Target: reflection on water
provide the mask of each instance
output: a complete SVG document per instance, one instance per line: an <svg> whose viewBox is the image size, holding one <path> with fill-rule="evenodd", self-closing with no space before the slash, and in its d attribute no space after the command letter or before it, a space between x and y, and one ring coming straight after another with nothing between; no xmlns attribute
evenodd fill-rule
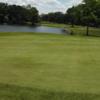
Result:
<svg viewBox="0 0 100 100"><path fill-rule="evenodd" d="M36 32L49 33L59 34L63 34L64 32L63 33L62 28L57 28L42 26L31 27L29 26L18 26L4 25L0 25L0 32Z"/></svg>

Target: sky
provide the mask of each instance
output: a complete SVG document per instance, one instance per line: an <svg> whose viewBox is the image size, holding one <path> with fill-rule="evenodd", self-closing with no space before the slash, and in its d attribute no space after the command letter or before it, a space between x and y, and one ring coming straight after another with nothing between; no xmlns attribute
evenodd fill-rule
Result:
<svg viewBox="0 0 100 100"><path fill-rule="evenodd" d="M38 9L40 14L45 13L54 12L58 11L65 12L68 8L76 5L82 2L82 0L0 0L0 2L5 2L11 4L24 5L28 5L29 4L37 8Z"/></svg>

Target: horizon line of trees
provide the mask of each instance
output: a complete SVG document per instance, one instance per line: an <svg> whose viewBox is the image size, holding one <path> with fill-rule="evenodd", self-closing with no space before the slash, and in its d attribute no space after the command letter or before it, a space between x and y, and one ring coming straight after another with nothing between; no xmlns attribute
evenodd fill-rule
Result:
<svg viewBox="0 0 100 100"><path fill-rule="evenodd" d="M46 14L42 14L41 16L41 20L46 21L57 23L71 24L73 28L74 25L83 25L87 26L85 25L96 27L100 27L100 1L98 0L83 0L83 3L80 4L76 6L74 6L68 9L65 14L61 12L54 12L53 14L53 12Z"/></svg>
<svg viewBox="0 0 100 100"><path fill-rule="evenodd" d="M24 6L14 5L10 5L6 3L0 3L0 24L5 24L3 23L10 24L27 25L25 24L30 25L34 25L41 21L47 21L56 23L71 24L73 28L75 24L76 25L80 25L87 26L87 36L89 32L89 28L90 26L95 27L100 27L100 0L82 0L84 1L80 4L76 6L74 6L70 8L65 12L67 13L57 12L52 13L54 12L52 12L47 14L43 14L39 16L39 12L38 11L35 7L31 7L30 5Z"/></svg>
<svg viewBox="0 0 100 100"><path fill-rule="evenodd" d="M1 1L0 6L0 24L4 24L4 23L8 24L12 24L25 25L26 24L35 25L38 21L39 16L38 11L35 7L31 7L30 5L24 6L14 5L10 5L6 3L2 3Z"/></svg>
<svg viewBox="0 0 100 100"><path fill-rule="evenodd" d="M42 14L40 17L42 21L46 21L56 23L65 23L66 25L66 17L64 13L60 12L51 12L47 14Z"/></svg>

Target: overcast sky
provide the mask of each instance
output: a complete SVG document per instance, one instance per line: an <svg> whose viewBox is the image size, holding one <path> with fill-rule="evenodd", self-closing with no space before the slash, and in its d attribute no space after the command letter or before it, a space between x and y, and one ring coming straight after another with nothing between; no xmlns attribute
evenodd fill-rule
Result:
<svg viewBox="0 0 100 100"><path fill-rule="evenodd" d="M0 2L6 2L10 4L25 5L31 4L31 5L35 7L39 10L40 14L43 13L54 12L58 11L65 12L67 9L68 8L74 5L76 5L82 2L82 0L0 0Z"/></svg>

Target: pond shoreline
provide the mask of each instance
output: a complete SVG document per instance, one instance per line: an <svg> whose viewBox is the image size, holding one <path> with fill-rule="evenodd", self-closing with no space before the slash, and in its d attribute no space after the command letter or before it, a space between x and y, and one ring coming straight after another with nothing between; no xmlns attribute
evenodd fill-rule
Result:
<svg viewBox="0 0 100 100"><path fill-rule="evenodd" d="M64 33L63 28L50 27L42 25L34 26L26 26L12 25L0 25L0 32L34 32L47 33L60 34L64 34L65 32Z"/></svg>

